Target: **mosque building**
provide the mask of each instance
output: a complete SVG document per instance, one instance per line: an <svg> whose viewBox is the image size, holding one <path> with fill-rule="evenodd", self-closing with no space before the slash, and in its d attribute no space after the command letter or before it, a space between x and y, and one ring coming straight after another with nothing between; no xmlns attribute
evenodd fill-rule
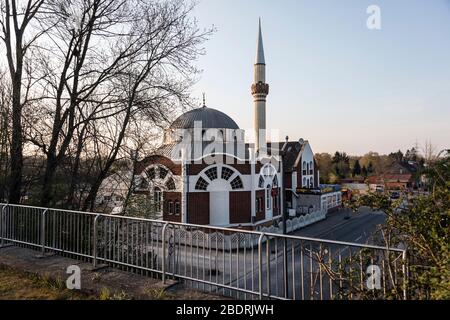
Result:
<svg viewBox="0 0 450 320"><path fill-rule="evenodd" d="M203 106L185 113L178 117L165 132L162 145L155 153L148 156L138 164L138 182L134 192L148 194L156 205L155 207L163 220L167 221L226 227L235 227L251 229L272 225L274 221L280 219L282 212L288 212L292 216L315 210L328 210L333 206L337 206L337 202L329 202L319 187L319 171L309 142L302 139L296 141L266 142L266 110L269 85L266 81L266 67L261 26L259 21L256 58L254 65L254 81L251 87L251 93L254 99L254 114L253 143L245 142L245 133L232 118L223 112L207 106L203 98Z"/></svg>

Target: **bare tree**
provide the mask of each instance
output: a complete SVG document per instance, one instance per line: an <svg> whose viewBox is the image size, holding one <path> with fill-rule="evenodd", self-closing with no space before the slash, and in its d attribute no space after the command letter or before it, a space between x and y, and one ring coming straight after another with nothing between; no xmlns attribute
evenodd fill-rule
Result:
<svg viewBox="0 0 450 320"><path fill-rule="evenodd" d="M80 163L84 162L88 153L91 157L89 162L93 167L93 181L84 208L92 207L99 186L113 166L126 142L130 123L139 120L146 120L154 126L166 125L175 108L189 104L189 89L199 71L191 64L203 50L201 45L213 30L199 30L195 21L189 15L195 5L184 1L94 0L48 0L45 5L44 18L39 20L39 28L44 34L35 56L34 79L39 85L40 96L34 102L40 106L31 111L27 121L32 121L26 139L40 149L47 159L42 180L41 205L47 206L54 201L55 177L63 165L70 164L72 177L67 201L70 202L79 179Z"/></svg>
<svg viewBox="0 0 450 320"><path fill-rule="evenodd" d="M9 122L11 111L11 96L9 82L7 81L7 77L4 72L0 71L0 202L5 201L7 194L6 182L8 178L10 163L9 153L10 139L10 127Z"/></svg>
<svg viewBox="0 0 450 320"><path fill-rule="evenodd" d="M22 83L24 70L24 61L31 46L41 34L40 32L31 34L27 39L28 30L32 21L40 10L44 0L30 0L26 1L4 0L0 6L1 13L0 22L0 38L5 46L7 62L11 81L12 93L12 125L10 155L13 160L11 164L9 182L9 200L12 204L20 202L23 164L23 143L22 120L22 111L26 98L23 97L24 92L22 92L23 87Z"/></svg>
<svg viewBox="0 0 450 320"><path fill-rule="evenodd" d="M429 165L433 163L437 158L437 151L436 146L432 144L431 140L426 140L424 145L422 149L422 152L424 157L425 163Z"/></svg>

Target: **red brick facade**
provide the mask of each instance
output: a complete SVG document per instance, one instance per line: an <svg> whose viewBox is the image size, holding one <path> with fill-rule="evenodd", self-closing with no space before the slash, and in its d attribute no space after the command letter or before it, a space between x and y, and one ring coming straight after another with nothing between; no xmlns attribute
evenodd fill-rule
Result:
<svg viewBox="0 0 450 320"><path fill-rule="evenodd" d="M319 178L319 174L318 165L315 159L314 160L314 188L318 188L320 183Z"/></svg>
<svg viewBox="0 0 450 320"><path fill-rule="evenodd" d="M163 156L155 155L146 158L140 162L137 166L137 173L139 174L143 171L149 166L154 164L158 164L163 165L169 169L173 174L178 176L181 175L181 165L175 163L171 160Z"/></svg>
<svg viewBox="0 0 450 320"><path fill-rule="evenodd" d="M274 217L280 215L280 196L281 188L276 188L272 190L272 199L273 215Z"/></svg>
<svg viewBox="0 0 450 320"><path fill-rule="evenodd" d="M234 163L237 159L227 157L229 158L223 160L225 164L237 170L240 174L245 175L249 175L251 172L251 167L249 163ZM188 175L197 175L205 169L211 165L204 162L197 164L188 164L187 169ZM229 163L233 163L234 164L227 164ZM230 161L231 162L226 162L226 161Z"/></svg>
<svg viewBox="0 0 450 320"><path fill-rule="evenodd" d="M256 222L261 221L265 219L265 205L266 207L265 200L265 190L260 190L256 191L256 205L255 209L256 213Z"/></svg>
<svg viewBox="0 0 450 320"><path fill-rule="evenodd" d="M230 210L230 224L248 223L252 222L251 221L251 191L247 191L243 192L229 192Z"/></svg>
<svg viewBox="0 0 450 320"><path fill-rule="evenodd" d="M188 193L188 223L204 225L209 225L210 205L210 196L209 192L196 192L194 193Z"/></svg>
<svg viewBox="0 0 450 320"><path fill-rule="evenodd" d="M292 173L290 172L286 173L284 173L284 183L286 188L292 188Z"/></svg>
<svg viewBox="0 0 450 320"><path fill-rule="evenodd" d="M163 207L163 218L165 221L176 222L181 222L181 204L182 196L180 192L164 192L163 195L164 202Z"/></svg>

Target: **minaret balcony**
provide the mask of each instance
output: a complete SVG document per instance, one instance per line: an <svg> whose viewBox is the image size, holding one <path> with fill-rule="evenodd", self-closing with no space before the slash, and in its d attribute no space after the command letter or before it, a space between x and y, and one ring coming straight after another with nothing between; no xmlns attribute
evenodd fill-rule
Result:
<svg viewBox="0 0 450 320"><path fill-rule="evenodd" d="M261 82L253 84L252 83L251 92L252 90L252 95L261 94L268 95L269 93L269 85Z"/></svg>

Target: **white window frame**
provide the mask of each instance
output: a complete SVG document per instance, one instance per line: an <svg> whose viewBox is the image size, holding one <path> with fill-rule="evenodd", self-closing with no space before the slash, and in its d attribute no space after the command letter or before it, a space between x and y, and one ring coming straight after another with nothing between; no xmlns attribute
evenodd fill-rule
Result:
<svg viewBox="0 0 450 320"><path fill-rule="evenodd" d="M267 185L266 188L266 210L270 210L271 208L271 185Z"/></svg>

